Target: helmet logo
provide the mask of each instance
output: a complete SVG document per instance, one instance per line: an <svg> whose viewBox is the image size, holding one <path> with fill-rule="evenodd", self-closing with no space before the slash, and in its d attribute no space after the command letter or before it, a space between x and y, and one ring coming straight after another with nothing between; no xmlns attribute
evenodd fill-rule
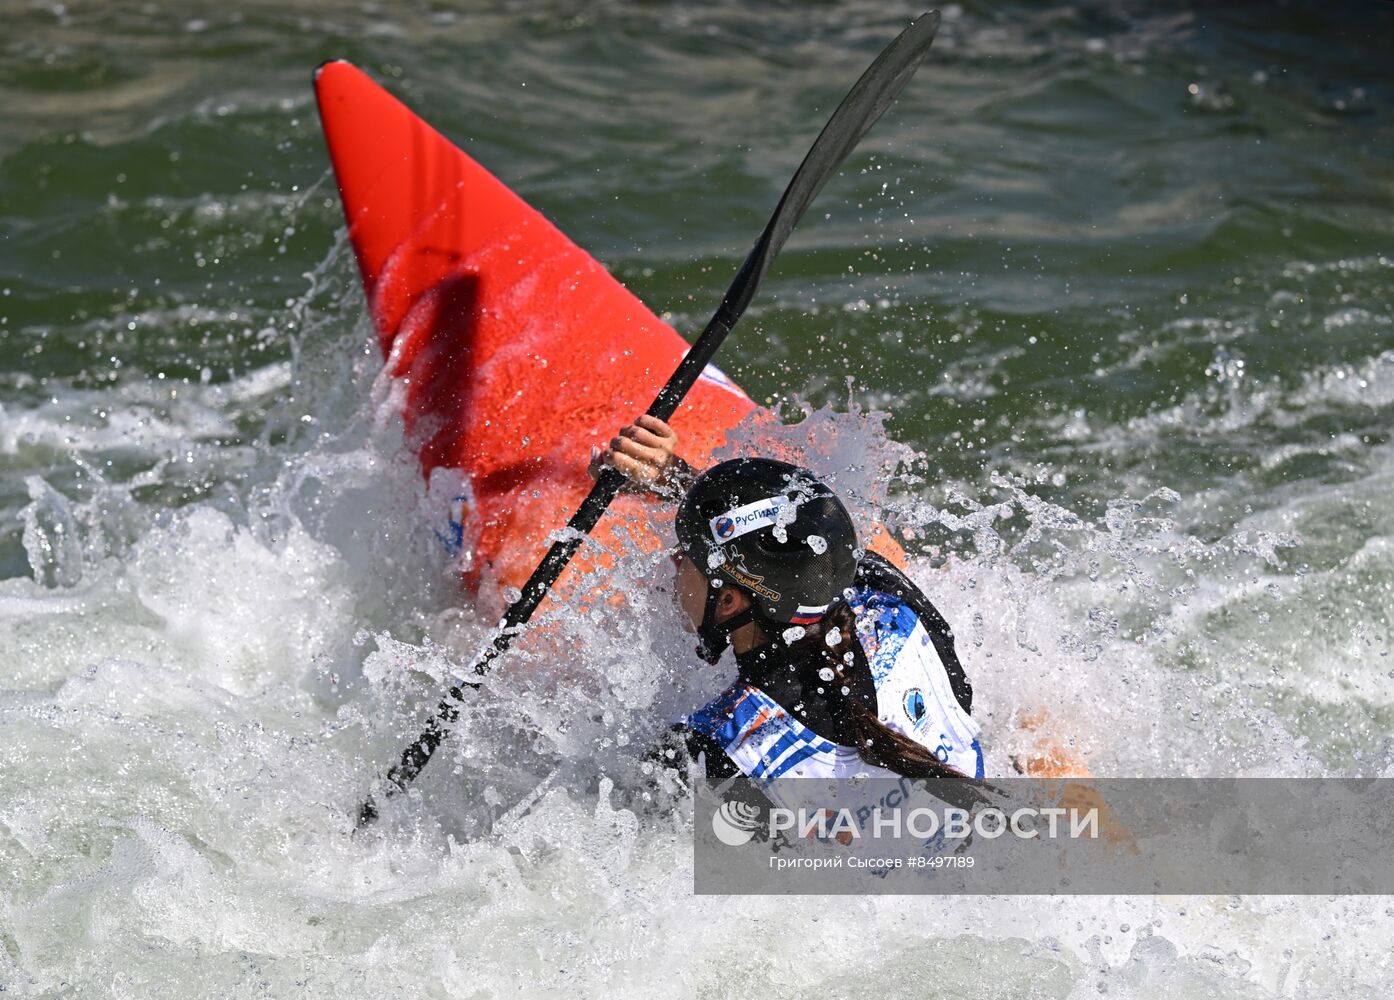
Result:
<svg viewBox="0 0 1394 1000"><path fill-rule="evenodd" d="M756 530L779 523L782 515L791 502L787 496L778 495L732 509L710 520L709 525L713 538L719 542L729 541Z"/></svg>
<svg viewBox="0 0 1394 1000"><path fill-rule="evenodd" d="M764 577L749 573L727 561L721 568L734 582L756 595L772 602L778 602L781 598L781 594L764 585Z"/></svg>
<svg viewBox="0 0 1394 1000"><path fill-rule="evenodd" d="M794 615L790 620L790 625L805 625L819 621L827 611L828 604L813 606L798 605Z"/></svg>

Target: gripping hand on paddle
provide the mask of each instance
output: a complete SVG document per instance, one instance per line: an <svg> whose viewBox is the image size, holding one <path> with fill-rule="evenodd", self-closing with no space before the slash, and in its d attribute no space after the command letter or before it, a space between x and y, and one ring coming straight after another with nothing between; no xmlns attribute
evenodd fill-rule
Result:
<svg viewBox="0 0 1394 1000"><path fill-rule="evenodd" d="M611 467L624 474L628 480L625 489L630 492L650 492L663 496L671 496L680 491L691 475L691 467L675 454L679 439L675 431L661 419L645 414L620 430L604 449L593 449L588 471L593 478L598 478L604 468Z"/></svg>

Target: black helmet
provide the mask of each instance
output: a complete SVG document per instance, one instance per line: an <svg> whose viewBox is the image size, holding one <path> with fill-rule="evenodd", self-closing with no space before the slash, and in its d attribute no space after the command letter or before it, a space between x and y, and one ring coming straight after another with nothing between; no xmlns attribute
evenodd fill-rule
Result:
<svg viewBox="0 0 1394 1000"><path fill-rule="evenodd" d="M681 549L711 583L701 635L703 643L702 655L715 661L730 632L756 617L770 623L792 626L815 623L853 582L859 558L856 530L849 513L834 492L807 470L772 459L744 458L720 463L701 475L690 488L677 511L676 530ZM752 613L716 625L712 620L718 588L731 585L752 597Z"/></svg>

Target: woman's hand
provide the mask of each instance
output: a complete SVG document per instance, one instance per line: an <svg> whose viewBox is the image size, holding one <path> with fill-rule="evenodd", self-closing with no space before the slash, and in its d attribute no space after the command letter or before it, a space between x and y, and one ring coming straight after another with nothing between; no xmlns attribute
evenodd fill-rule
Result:
<svg viewBox="0 0 1394 1000"><path fill-rule="evenodd" d="M622 428L606 449L593 449L588 471L593 478L597 478L605 467L615 468L626 476L632 491L666 492L678 485L677 480L688 467L675 453L678 442L677 433L664 421L646 414L639 417L633 423Z"/></svg>

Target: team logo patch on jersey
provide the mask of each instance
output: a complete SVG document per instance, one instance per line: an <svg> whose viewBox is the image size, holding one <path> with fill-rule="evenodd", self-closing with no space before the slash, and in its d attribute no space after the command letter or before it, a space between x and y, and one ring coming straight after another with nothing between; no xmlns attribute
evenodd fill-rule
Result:
<svg viewBox="0 0 1394 1000"><path fill-rule="evenodd" d="M918 723L926 716L926 705L922 690L917 687L906 691L903 700L903 707L908 717L912 723Z"/></svg>

